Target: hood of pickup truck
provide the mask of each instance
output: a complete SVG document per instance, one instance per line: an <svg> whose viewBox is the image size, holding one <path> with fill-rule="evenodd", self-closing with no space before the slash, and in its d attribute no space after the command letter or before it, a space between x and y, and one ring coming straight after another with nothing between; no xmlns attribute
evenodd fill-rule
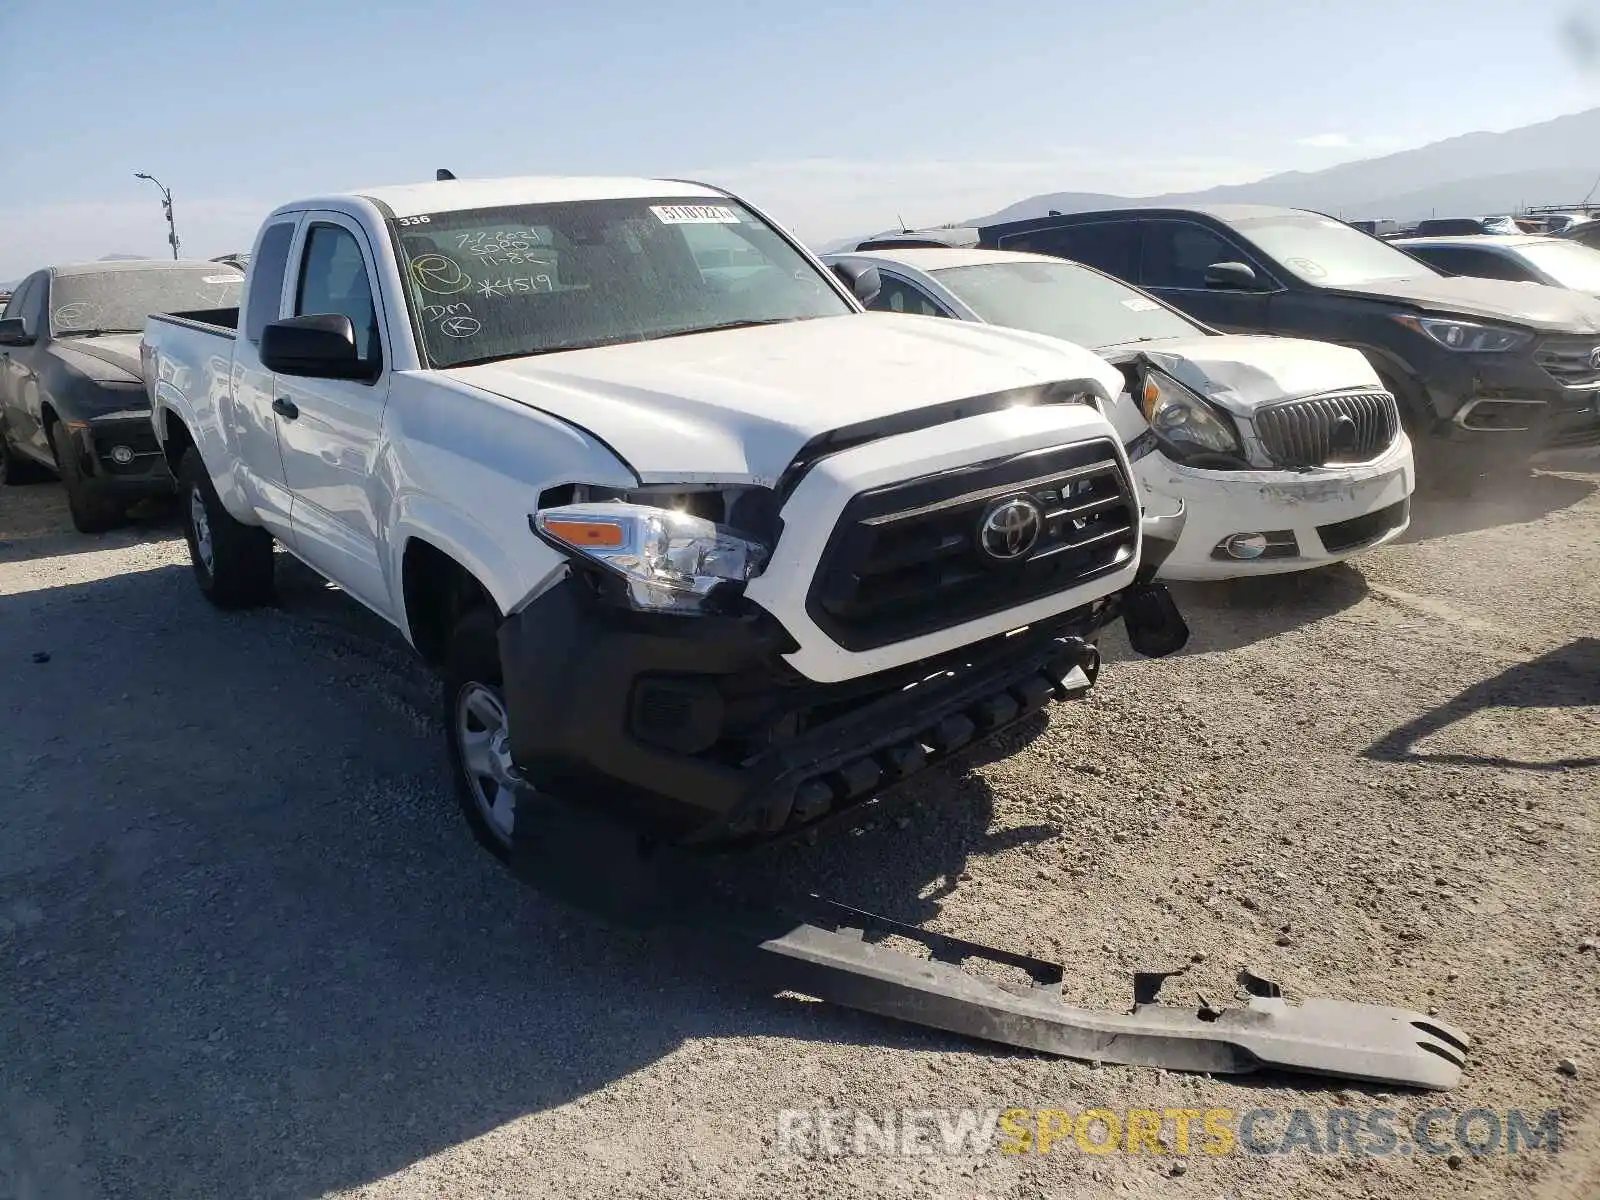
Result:
<svg viewBox="0 0 1600 1200"><path fill-rule="evenodd" d="M141 380L140 333L58 338L52 344L53 353L90 379L118 382L128 380L137 381Z"/></svg>
<svg viewBox="0 0 1600 1200"><path fill-rule="evenodd" d="M1165 340L1116 348L1116 352L1105 351L1116 362L1141 354L1180 382L1234 414L1247 416L1264 404L1340 390L1382 387L1381 382L1363 353L1350 348L1313 340L1255 335L1219 335Z"/></svg>
<svg viewBox="0 0 1600 1200"><path fill-rule="evenodd" d="M644 482L748 482L771 486L808 440L834 429L950 401L1051 382L1077 382L1109 403L1122 388L1121 374L1104 359L1072 344L1022 332L937 318L888 314L854 314L579 350L452 369L442 373L472 386L540 410L588 431L612 447Z"/></svg>

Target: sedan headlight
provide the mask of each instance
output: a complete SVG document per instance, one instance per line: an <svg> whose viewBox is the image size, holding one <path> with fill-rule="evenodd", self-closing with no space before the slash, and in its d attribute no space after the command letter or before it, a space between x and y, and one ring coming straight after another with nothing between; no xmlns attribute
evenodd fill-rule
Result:
<svg viewBox="0 0 1600 1200"><path fill-rule="evenodd" d="M1418 317L1407 314L1395 314L1394 320L1415 331L1420 332L1447 349L1463 352L1496 353L1519 349L1533 340L1533 335L1524 331L1453 319Z"/></svg>
<svg viewBox="0 0 1600 1200"><path fill-rule="evenodd" d="M1241 442L1230 419L1193 391L1166 374L1152 369L1145 372L1140 391L1140 408L1153 433L1179 460L1206 455L1224 455L1237 458L1243 455Z"/></svg>
<svg viewBox="0 0 1600 1200"><path fill-rule="evenodd" d="M686 512L632 503L607 501L571 504L539 510L530 521L535 532L555 548L606 570L621 579L629 605L639 610L691 614L704 612L716 589L729 590L755 576L765 564L770 548L727 528Z"/></svg>

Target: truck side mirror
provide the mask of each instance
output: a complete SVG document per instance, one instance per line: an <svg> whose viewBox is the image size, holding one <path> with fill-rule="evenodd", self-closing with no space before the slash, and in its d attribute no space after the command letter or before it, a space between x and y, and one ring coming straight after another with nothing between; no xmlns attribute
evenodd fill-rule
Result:
<svg viewBox="0 0 1600 1200"><path fill-rule="evenodd" d="M30 329L28 320L24 317L0 319L0 345L11 346L25 346L33 344L36 340L34 332Z"/></svg>
<svg viewBox="0 0 1600 1200"><path fill-rule="evenodd" d="M263 330L259 349L262 365L273 373L326 379L371 380L375 375L373 365L360 357L351 320L345 314L310 314L269 323Z"/></svg>
<svg viewBox="0 0 1600 1200"><path fill-rule="evenodd" d="M833 270L836 275L852 292L863 305L870 305L881 290L881 277L876 266L841 262L833 265Z"/></svg>
<svg viewBox="0 0 1600 1200"><path fill-rule="evenodd" d="M1205 285L1209 288L1240 290L1251 290L1257 287L1257 276L1253 269L1246 264L1238 262L1222 262L1212 264L1206 269L1204 277Z"/></svg>

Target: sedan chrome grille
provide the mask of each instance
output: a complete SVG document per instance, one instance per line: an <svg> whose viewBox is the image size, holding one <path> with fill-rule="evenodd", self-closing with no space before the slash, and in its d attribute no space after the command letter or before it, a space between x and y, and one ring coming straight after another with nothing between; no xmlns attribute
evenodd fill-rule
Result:
<svg viewBox="0 0 1600 1200"><path fill-rule="evenodd" d="M1254 418L1255 429L1263 450L1276 465L1290 469L1341 463L1361 463L1378 457L1393 444L1401 428L1395 397L1384 391L1360 391L1322 395L1275 404L1260 410Z"/></svg>

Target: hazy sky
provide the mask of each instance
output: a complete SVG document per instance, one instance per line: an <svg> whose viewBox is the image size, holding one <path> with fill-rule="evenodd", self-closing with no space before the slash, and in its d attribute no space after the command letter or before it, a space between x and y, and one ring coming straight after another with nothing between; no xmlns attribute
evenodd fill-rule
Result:
<svg viewBox="0 0 1600 1200"><path fill-rule="evenodd" d="M305 194L428 178L441 165L461 175L604 173L691 176L738 189L814 244L884 226L972 218L1039 191L1100 190L1133 195L1248 180L1277 170L1306 170L1478 129L1504 129L1600 104L1600 81L1581 70L1561 30L1576 11L1600 17L1600 1L1352 0L1334 7L1220 0L1121 0L1114 4L853 0L543 4L280 0L233 11L197 0L11 0L0 5L0 280L50 262L120 253L166 254L158 194L132 172L149 171L173 189L185 255L204 257L247 247L265 210Z"/></svg>

